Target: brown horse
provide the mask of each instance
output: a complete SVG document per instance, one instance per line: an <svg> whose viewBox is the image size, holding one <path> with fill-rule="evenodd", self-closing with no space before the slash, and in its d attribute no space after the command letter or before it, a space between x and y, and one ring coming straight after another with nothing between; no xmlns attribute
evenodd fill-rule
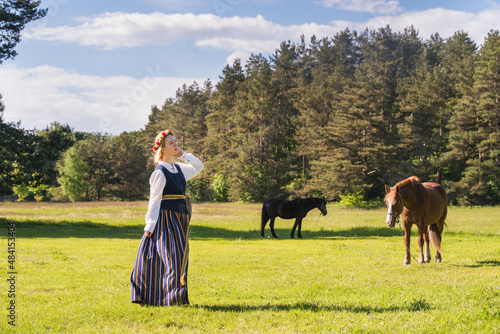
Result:
<svg viewBox="0 0 500 334"><path fill-rule="evenodd" d="M440 246L441 240L441 236L445 223L445 219L447 215L447 198L446 193L442 186L436 183L426 182L421 184L418 177L413 176L398 183L392 188L385 185L386 194L385 201L388 207L386 222L389 227L393 228L398 221L401 214L405 232L405 239L404 239L406 251L404 265L410 264L410 245L411 227L414 223L418 227L419 263L428 262L431 260L429 245L429 236L433 246L437 249L436 256L436 262L441 262L441 251ZM424 259L422 248L425 241L425 257Z"/></svg>

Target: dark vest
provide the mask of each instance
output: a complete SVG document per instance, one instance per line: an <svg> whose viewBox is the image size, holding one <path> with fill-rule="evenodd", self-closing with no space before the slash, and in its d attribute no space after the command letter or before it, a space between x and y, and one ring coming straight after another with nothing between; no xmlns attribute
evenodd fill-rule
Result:
<svg viewBox="0 0 500 334"><path fill-rule="evenodd" d="M167 195L171 194L180 195L185 195L186 187L186 180L179 166L175 163L178 173L173 173L163 166L159 165L154 170L161 170L166 178L166 184L163 190L162 195ZM164 210L170 210L183 213L188 213L186 202L184 199L170 199L168 200L162 200L160 208Z"/></svg>

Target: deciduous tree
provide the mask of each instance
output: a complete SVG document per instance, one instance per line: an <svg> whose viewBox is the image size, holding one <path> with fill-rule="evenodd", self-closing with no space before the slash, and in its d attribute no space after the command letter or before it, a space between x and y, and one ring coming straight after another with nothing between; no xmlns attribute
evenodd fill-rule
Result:
<svg viewBox="0 0 500 334"><path fill-rule="evenodd" d="M63 193L73 202L79 201L84 198L86 190L88 186L85 180L85 171L86 167L82 157L81 149L79 144L76 144L65 152L59 166L59 172L60 176L58 180L62 188Z"/></svg>

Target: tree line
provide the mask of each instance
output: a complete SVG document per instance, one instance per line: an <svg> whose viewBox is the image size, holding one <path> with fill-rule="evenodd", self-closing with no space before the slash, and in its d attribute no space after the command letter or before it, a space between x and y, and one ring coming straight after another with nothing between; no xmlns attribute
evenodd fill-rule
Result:
<svg viewBox="0 0 500 334"><path fill-rule="evenodd" d="M24 193L26 198L37 196L75 200L94 200L113 199L128 200L147 199L148 179L153 167L151 146L156 134L166 128L173 129L180 147L201 157L207 167L201 176L190 182L189 190L194 200L259 202L272 197L292 197L309 194L325 197L329 200L344 200L350 197L364 203L382 198L385 184L391 185L411 175L418 175L422 181L436 181L444 186L453 205L498 205L500 198L500 108L500 37L498 29L490 31L479 48L463 30L444 40L437 33L424 41L412 25L398 33L387 27L359 32L346 29L329 38L282 42L272 55L253 54L244 64L238 59L224 67L215 86L209 81L184 85L160 107L153 106L144 130L117 136L73 132L71 128L55 123L43 131L22 130L19 125L0 123L3 145L1 152L0 194Z"/></svg>
<svg viewBox="0 0 500 334"><path fill-rule="evenodd" d="M123 133L118 136L113 136L97 133L74 132L69 126L55 122L45 129L36 131L22 129L19 124L0 122L0 133L3 145L0 151L0 196L16 195L19 200L91 201L110 200L132 200L145 199L148 194L149 163L148 156L139 132Z"/></svg>

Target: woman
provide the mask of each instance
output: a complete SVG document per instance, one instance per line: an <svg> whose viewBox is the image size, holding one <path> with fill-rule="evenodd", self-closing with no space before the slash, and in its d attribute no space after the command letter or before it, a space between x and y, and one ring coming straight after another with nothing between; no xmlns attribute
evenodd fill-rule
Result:
<svg viewBox="0 0 500 334"><path fill-rule="evenodd" d="M150 178L150 194L148 211L145 220L146 224L131 277L132 291L132 302L142 305L162 305L189 304L187 285L188 229L190 214L190 205L189 198L185 197L186 181L193 177L202 171L204 167L203 163L191 154L184 152L177 147L177 143L171 130L166 130L157 136L153 150L155 154L155 161L158 165ZM183 163L174 163L174 159L179 159Z"/></svg>

